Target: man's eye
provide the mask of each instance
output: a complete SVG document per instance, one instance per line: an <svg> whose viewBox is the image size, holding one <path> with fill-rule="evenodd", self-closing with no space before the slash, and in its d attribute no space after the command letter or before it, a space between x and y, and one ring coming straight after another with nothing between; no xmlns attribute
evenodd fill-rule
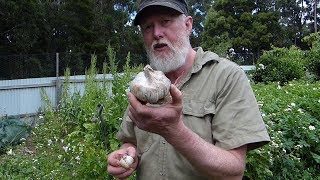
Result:
<svg viewBox="0 0 320 180"><path fill-rule="evenodd" d="M146 25L141 28L145 31L151 28L151 25Z"/></svg>
<svg viewBox="0 0 320 180"><path fill-rule="evenodd" d="M167 19L165 19L161 22L164 24L168 24L171 20Z"/></svg>

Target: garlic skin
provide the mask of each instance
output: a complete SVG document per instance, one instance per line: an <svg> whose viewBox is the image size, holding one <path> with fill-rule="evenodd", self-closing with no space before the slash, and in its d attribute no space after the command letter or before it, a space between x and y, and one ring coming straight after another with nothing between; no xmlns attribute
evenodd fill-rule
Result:
<svg viewBox="0 0 320 180"><path fill-rule="evenodd" d="M162 71L157 71L152 69L150 65L146 65L143 72L138 73L136 77L131 81L130 86L130 92L134 94L139 100L153 104L157 103L160 100L166 97L169 93L170 86L171 82L165 75Z"/></svg>
<svg viewBox="0 0 320 180"><path fill-rule="evenodd" d="M128 155L124 155L120 160L120 165L125 168L128 169L129 169L131 165L132 165L134 161L133 157L132 157Z"/></svg>

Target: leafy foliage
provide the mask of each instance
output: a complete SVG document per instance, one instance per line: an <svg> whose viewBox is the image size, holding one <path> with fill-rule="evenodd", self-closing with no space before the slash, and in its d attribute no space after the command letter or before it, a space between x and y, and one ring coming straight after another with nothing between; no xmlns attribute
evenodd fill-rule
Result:
<svg viewBox="0 0 320 180"><path fill-rule="evenodd" d="M320 33L318 32L319 33L314 33L304 38L304 41L308 42L309 46L310 44L312 48L311 47L310 51L307 51L307 61L308 63L307 68L310 72L314 74L317 80L320 80Z"/></svg>
<svg viewBox="0 0 320 180"><path fill-rule="evenodd" d="M115 135L120 125L121 120L127 105L126 89L130 80L142 67L131 68L129 65L130 57L128 53L125 69L123 73L118 73L114 50L109 47L108 49L110 66L109 71L113 76L112 83L107 80L107 67L105 66L102 79L97 79L96 62L95 55L92 59L91 66L86 73L85 88L84 92L81 92L71 85L70 70L66 70L61 98L60 107L55 112L46 95L43 93L45 115L43 123L33 129L31 138L26 147L22 145L21 150L17 150L13 159L9 156L5 157L3 162L1 159L0 177L7 179L19 179L23 177L28 177L34 179L67 179L71 178L82 179L113 179L106 173L106 155L112 151L119 148L119 142L116 140ZM96 108L103 106L102 112L99 114ZM101 123L105 123L103 127ZM1 164L5 161L5 165Z"/></svg>
<svg viewBox="0 0 320 180"><path fill-rule="evenodd" d="M253 73L253 77L254 81L259 82L279 82L281 85L289 81L302 78L305 74L305 69L306 64L303 51L300 50L295 47L291 47L290 49L286 48L275 48L275 47L271 50L266 52L262 55L258 61L256 66L257 70Z"/></svg>
<svg viewBox="0 0 320 180"><path fill-rule="evenodd" d="M271 44L277 44L276 40L281 40L281 36L277 36L281 30L278 23L279 15L278 11L273 11L268 8L271 5L267 3L256 3L250 0L243 1L219 0L213 3L204 22L204 30L202 36L202 46L206 49L208 49L218 53L218 54L223 55L229 48L233 48L237 53L241 52L243 48L249 49L250 53L259 53L263 50L269 50Z"/></svg>
<svg viewBox="0 0 320 180"><path fill-rule="evenodd" d="M261 107L262 115L267 126L268 131L271 138L271 143L259 149L249 152L247 159L247 168L245 178L250 179L315 179L319 177L320 163L319 159L320 151L319 139L320 127L320 115L318 110L320 107L320 82L312 83L312 84L305 81L291 81L286 86L280 87L277 83L273 83L266 85L259 84L253 85L254 92Z"/></svg>

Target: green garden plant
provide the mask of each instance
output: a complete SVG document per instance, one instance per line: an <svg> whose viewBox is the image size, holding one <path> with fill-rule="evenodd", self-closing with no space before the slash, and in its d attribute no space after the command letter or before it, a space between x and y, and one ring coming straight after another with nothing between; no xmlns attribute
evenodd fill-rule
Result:
<svg viewBox="0 0 320 180"><path fill-rule="evenodd" d="M267 85L259 84L253 85L254 91L261 108L262 115L267 126L271 138L271 142L262 148L253 151L248 154L247 162L246 179L317 179L320 175L320 140L319 136L320 132L320 115L318 110L320 107L320 82L310 83L303 81L292 81L283 87L276 83L271 83Z"/></svg>
<svg viewBox="0 0 320 180"><path fill-rule="evenodd" d="M307 67L308 71L314 74L316 80L320 80L320 32L317 33L314 33L310 35L305 37L303 40L307 42L311 48L310 50L306 52L307 62L308 62Z"/></svg>
<svg viewBox="0 0 320 180"><path fill-rule="evenodd" d="M273 47L273 50L267 51L261 56L256 65L256 70L253 74L253 80L256 82L262 82L266 83L271 82L279 82L283 84L295 79L299 79L305 76L305 69L306 63L303 51L302 51L295 47L287 48L279 48Z"/></svg>

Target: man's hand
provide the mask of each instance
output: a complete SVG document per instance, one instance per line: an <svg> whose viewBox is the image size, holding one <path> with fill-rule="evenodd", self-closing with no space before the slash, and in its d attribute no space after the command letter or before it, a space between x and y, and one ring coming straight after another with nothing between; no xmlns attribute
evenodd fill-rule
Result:
<svg viewBox="0 0 320 180"><path fill-rule="evenodd" d="M129 104L129 108L128 115L133 122L134 122L137 127L143 130L165 136L172 133L176 131L177 127L182 124L182 94L179 90L175 85L171 84L170 89L170 93L172 97L172 102L162 105L158 107L153 107L142 103L131 93L128 94Z"/></svg>
<svg viewBox="0 0 320 180"><path fill-rule="evenodd" d="M108 165L107 169L108 173L115 177L120 179L124 179L130 176L136 168L138 164L138 159L136 153L136 149L133 147L126 147L121 149L120 149L109 154L107 159ZM129 168L125 168L120 165L120 160L124 155L128 155L134 158L134 162L133 163Z"/></svg>

